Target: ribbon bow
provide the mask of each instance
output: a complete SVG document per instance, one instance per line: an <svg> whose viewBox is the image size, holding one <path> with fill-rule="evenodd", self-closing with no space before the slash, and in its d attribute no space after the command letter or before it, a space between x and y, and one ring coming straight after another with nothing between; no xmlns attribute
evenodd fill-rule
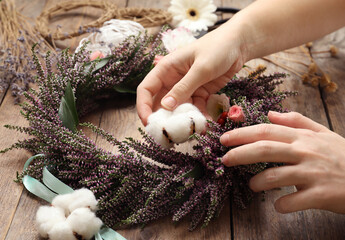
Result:
<svg viewBox="0 0 345 240"><path fill-rule="evenodd" d="M37 196L45 200L50 203L51 203L54 198L59 194L67 194L75 192L72 188L65 184L57 178L51 173L49 171L45 166L43 172L43 177L42 179L43 183L32 177L26 174L23 178L23 184L28 191ZM99 232L95 236L95 240L127 240L118 233L112 229L105 226L101 228ZM30 157L26 162L23 170L25 171L29 165L35 158L44 156L44 154L37 154L37 155Z"/></svg>

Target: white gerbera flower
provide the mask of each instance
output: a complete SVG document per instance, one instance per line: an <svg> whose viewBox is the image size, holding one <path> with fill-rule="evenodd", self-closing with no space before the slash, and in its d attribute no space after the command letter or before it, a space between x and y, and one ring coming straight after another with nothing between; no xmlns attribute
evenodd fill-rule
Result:
<svg viewBox="0 0 345 240"><path fill-rule="evenodd" d="M173 30L170 29L163 33L162 36L162 40L165 47L168 51L169 53L187 45L195 41L196 39L191 31L186 28L182 27L179 27Z"/></svg>
<svg viewBox="0 0 345 240"><path fill-rule="evenodd" d="M217 17L215 13L217 7L213 4L213 0L172 0L171 5L168 10L173 16L172 25L175 27L183 26L195 33L198 31L204 30L206 31L208 26L213 26L217 20Z"/></svg>

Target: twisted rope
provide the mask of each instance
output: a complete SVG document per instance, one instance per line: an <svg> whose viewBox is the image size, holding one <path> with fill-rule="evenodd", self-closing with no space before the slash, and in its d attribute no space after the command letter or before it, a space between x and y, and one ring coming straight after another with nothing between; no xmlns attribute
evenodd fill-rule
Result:
<svg viewBox="0 0 345 240"><path fill-rule="evenodd" d="M170 22L172 17L168 12L161 9L149 8L119 8L114 4L107 1L83 0L77 0L73 1L67 1L59 3L52 7L43 11L36 19L35 28L44 38L51 40L62 40L76 37L81 35L91 28L97 28L102 26L104 22L113 19L131 20L139 23L145 27L161 26ZM80 28L68 33L62 33L60 29L58 29L53 32L48 26L51 19L56 16L77 8L83 7L85 6L89 6L102 9L104 12L98 19L80 27Z"/></svg>

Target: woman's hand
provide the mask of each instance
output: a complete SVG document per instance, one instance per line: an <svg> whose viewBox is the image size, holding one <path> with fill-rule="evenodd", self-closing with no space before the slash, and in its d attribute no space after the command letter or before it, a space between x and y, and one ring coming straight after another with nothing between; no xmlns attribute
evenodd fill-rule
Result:
<svg viewBox="0 0 345 240"><path fill-rule="evenodd" d="M315 209L324 209L339 213L345 213L345 139L321 125L297 113L282 113L270 112L268 116L270 120L273 124L265 124L246 127L233 130L224 134L220 139L222 144L226 146L239 146L229 151L223 158L223 162L227 167L262 162L281 162L286 164L284 166L272 168L266 170L258 174L251 179L249 184L251 189L256 192L287 186L296 186L297 191L282 197L275 202L275 207L278 212L285 213L314 208Z"/></svg>
<svg viewBox="0 0 345 240"><path fill-rule="evenodd" d="M244 63L241 35L233 28L232 35L225 34L222 26L185 47L177 50L164 57L146 77L138 87L137 92L137 107L138 113L144 125L146 125L148 116L154 111L162 106L168 110L172 110L177 106L183 103L188 102L192 103L199 108L202 113L207 117L206 106L206 102L209 95L215 93L223 87L232 78L234 74L240 70Z"/></svg>

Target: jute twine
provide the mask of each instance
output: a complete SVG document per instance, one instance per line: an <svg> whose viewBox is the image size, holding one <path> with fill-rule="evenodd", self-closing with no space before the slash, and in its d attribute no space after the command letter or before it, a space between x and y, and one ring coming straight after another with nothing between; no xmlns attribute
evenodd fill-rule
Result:
<svg viewBox="0 0 345 240"><path fill-rule="evenodd" d="M104 22L113 19L119 19L136 21L145 27L161 26L170 22L172 18L171 14L161 9L149 8L119 8L114 4L107 1L83 0L81 1L68 1L59 3L49 9L43 11L36 19L36 30L45 38L51 40L62 40L76 37L81 35L91 28L97 28L102 26ZM53 32L48 26L51 19L56 16L64 13L73 9L79 8L85 6L89 6L102 9L104 12L98 19L82 26L74 31L68 33L64 33L59 29Z"/></svg>

